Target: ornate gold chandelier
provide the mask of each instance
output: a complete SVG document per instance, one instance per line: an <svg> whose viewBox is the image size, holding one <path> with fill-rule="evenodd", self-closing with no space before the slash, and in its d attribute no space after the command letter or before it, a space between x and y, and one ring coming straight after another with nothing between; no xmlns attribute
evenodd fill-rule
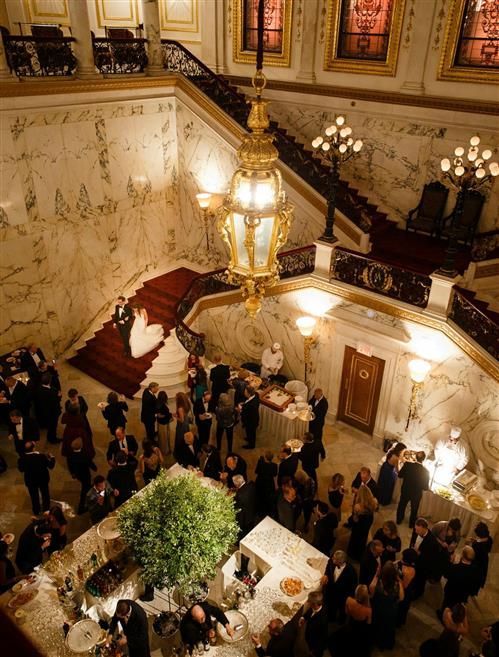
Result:
<svg viewBox="0 0 499 657"><path fill-rule="evenodd" d="M274 136L265 132L269 125L267 103L260 97L267 82L262 70L263 56L263 23L260 19L261 10L259 6L257 69L252 82L257 97L251 100L251 108L247 122L250 133L244 137L238 152L240 165L233 175L230 189L218 211L217 229L230 250L230 259L227 271L228 282L240 285L245 301L245 307L250 317L255 317L261 309L265 288L274 285L279 279L278 251L286 242L293 213L293 206L287 201L286 194L282 188L282 176L275 164L279 154L273 143Z"/></svg>

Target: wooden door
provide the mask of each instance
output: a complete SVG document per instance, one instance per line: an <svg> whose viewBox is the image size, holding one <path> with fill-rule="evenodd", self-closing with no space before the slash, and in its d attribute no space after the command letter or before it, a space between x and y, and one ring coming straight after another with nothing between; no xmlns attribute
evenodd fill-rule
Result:
<svg viewBox="0 0 499 657"><path fill-rule="evenodd" d="M374 356L370 357L357 352L354 348L346 346L344 355L338 413L337 419L349 424L364 432L372 434L375 423L383 374L385 361Z"/></svg>

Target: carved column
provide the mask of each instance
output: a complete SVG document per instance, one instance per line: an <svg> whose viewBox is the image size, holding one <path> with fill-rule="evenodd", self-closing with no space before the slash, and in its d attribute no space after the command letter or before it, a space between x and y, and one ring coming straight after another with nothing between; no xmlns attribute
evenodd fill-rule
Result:
<svg viewBox="0 0 499 657"><path fill-rule="evenodd" d="M148 62L147 73L151 76L164 75L163 56L161 42L159 4L158 0L142 0L144 26L145 28L145 34L148 41L147 47L148 57Z"/></svg>
<svg viewBox="0 0 499 657"><path fill-rule="evenodd" d="M318 26L319 0L305 0L303 4L303 24L299 70L295 79L310 83L316 83L315 68L316 43L318 42L318 36L317 32Z"/></svg>
<svg viewBox="0 0 499 657"><path fill-rule="evenodd" d="M87 2L68 2L71 27L71 32L75 40L72 45L77 62L76 76L80 78L95 78L99 75L96 71L94 60L93 48L88 11Z"/></svg>
<svg viewBox="0 0 499 657"><path fill-rule="evenodd" d="M409 38L409 46L407 50L407 65L404 84L400 88L407 93L418 94L423 94L425 90L424 83L425 68L428 56L428 50L431 44L431 39L428 38L428 26L433 24L433 20L436 7L438 3L424 2L413 2L406 11L413 12L409 19L411 27L406 27L406 30L402 37L402 45Z"/></svg>

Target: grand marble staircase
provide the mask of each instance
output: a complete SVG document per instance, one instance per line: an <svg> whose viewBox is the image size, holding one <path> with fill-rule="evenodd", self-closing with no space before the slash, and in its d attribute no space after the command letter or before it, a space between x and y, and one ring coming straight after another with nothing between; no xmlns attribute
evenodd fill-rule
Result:
<svg viewBox="0 0 499 657"><path fill-rule="evenodd" d="M107 321L68 362L113 390L131 398L140 390L141 381L154 378L168 393L174 389L177 382L176 373L184 372L186 353L174 335L176 305L186 292L192 281L199 273L183 267L146 281L128 301L132 304L137 302L147 308L150 323L160 323L165 331L165 342L141 358L128 358L123 355L123 347L118 331L114 329L112 320Z"/></svg>

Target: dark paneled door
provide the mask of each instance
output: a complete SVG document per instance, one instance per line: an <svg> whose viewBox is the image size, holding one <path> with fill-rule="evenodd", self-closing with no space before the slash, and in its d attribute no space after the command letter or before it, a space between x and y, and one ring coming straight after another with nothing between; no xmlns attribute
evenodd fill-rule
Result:
<svg viewBox="0 0 499 657"><path fill-rule="evenodd" d="M337 419L349 424L366 433L372 434L375 423L383 374L385 361L373 356L369 357L358 352L353 348L346 346L345 350L342 374L338 413Z"/></svg>

